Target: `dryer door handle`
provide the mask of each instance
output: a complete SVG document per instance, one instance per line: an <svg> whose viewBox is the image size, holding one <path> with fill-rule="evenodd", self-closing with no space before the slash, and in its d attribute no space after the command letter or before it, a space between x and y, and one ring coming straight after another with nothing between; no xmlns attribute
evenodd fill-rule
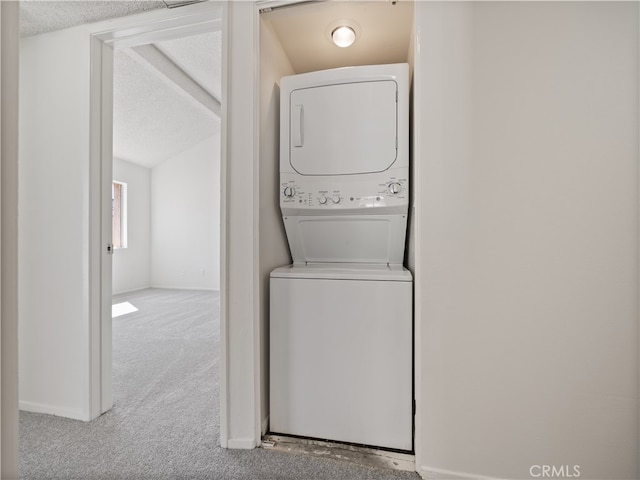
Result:
<svg viewBox="0 0 640 480"><path fill-rule="evenodd" d="M292 141L294 147L302 147L304 142L304 105L300 104L301 105L294 105L293 114L292 124L291 128L292 132Z"/></svg>

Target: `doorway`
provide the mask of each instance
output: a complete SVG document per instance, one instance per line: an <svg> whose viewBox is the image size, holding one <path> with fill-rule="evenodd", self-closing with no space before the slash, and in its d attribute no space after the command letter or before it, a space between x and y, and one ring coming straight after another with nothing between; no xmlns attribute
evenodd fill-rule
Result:
<svg viewBox="0 0 640 480"><path fill-rule="evenodd" d="M180 51L190 50L187 40L214 34L221 35L224 5L213 4L182 10L164 21L111 30L92 36L91 181L91 264L90 295L91 327L91 417L97 416L113 407L112 368L112 278L117 285L118 293L146 286L224 290L219 269L212 259L225 258L217 239L223 238L224 212L219 208L220 198L224 196L224 182L220 173L211 176L210 185L201 169L203 164L213 167L210 160L220 158L221 95L212 94L179 64ZM152 99L152 105L165 111L148 113L144 118L133 118L129 125L117 125L119 112L113 113L114 91L119 92L119 79L114 76L114 65L121 58L124 65L155 73L155 81L169 85L158 98ZM191 102L185 123L191 127L181 128L182 140L178 145L162 142L179 128L169 122L157 122L160 117L176 110L172 102ZM127 197L120 199L119 229L122 239L112 240L114 180L121 185L116 192ZM210 116L214 111L218 133L207 131L201 119ZM218 228L208 228L207 235L197 233L203 223L214 223ZM145 138L144 121L151 124L145 133L155 132L157 139ZM207 192L218 201L204 201L198 193ZM148 273L140 278L140 264L146 261ZM186 210L194 214L195 220L184 223ZM205 218L219 211L222 217L213 222ZM151 262L155 252L163 261L161 266ZM124 90L135 98L141 96L129 86ZM145 145L146 155L136 151L136 145ZM117 271L130 260L129 272ZM139 88L150 89L148 76ZM185 61L193 60L196 68L201 59L190 56ZM119 266L114 277L114 262L118 256ZM153 236L161 240L152 244L149 239ZM154 159L157 164L139 165ZM200 203L199 211L194 212L194 203ZM173 272L176 281L167 283ZM133 231L137 232L138 244L134 240ZM176 264L182 265L175 276ZM122 247L114 251L114 242ZM121 134L133 130L135 135ZM138 164L131 161L138 155ZM178 202L183 211L175 209ZM129 176L129 183L121 176ZM194 259L198 250L202 255ZM167 249L174 254L166 255Z"/></svg>
<svg viewBox="0 0 640 480"><path fill-rule="evenodd" d="M113 120L112 243L112 375L114 412L122 422L153 428L156 423L151 415L161 415L172 429L186 434L196 424L209 437L214 435L219 409L213 398L219 398L219 373L217 367L219 345L220 235L220 74L221 30L217 30L168 40L159 39L149 44L114 49Z"/></svg>

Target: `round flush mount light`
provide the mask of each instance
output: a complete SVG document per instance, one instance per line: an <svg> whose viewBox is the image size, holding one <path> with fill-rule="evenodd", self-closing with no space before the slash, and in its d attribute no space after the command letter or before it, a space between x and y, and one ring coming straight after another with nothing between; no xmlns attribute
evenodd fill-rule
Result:
<svg viewBox="0 0 640 480"><path fill-rule="evenodd" d="M354 30L350 26L342 25L337 27L332 31L331 35L333 43L339 47L344 48L351 46L354 42L356 38L356 34Z"/></svg>
<svg viewBox="0 0 640 480"><path fill-rule="evenodd" d="M362 35L362 30L359 24L355 20L342 18L343 19L337 19L328 24L324 32L325 38L331 43L341 48L345 48L350 46L360 39Z"/></svg>

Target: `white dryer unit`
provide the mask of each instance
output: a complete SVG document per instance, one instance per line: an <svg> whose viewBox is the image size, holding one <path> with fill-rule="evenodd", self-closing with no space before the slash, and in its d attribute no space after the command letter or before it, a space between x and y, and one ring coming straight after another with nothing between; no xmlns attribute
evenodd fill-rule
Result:
<svg viewBox="0 0 640 480"><path fill-rule="evenodd" d="M334 69L286 77L281 79L280 160L280 206L294 263L329 262L399 264L403 262L409 196L408 107L409 84L407 63Z"/></svg>
<svg viewBox="0 0 640 480"><path fill-rule="evenodd" d="M270 430L274 433L298 435L410 451L413 443L412 336L412 276L403 266L409 194L408 135L408 64L395 64L334 69L286 77L281 80L280 206L294 264L271 272L270 315Z"/></svg>

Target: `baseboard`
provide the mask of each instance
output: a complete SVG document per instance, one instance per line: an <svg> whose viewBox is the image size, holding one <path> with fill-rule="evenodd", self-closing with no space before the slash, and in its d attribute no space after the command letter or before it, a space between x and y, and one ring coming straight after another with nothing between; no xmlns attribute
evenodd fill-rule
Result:
<svg viewBox="0 0 640 480"><path fill-rule="evenodd" d="M144 286L142 287L138 287L131 289L120 291L114 291L113 290L112 295L118 295L131 293L140 291L148 289L153 287L148 286Z"/></svg>
<svg viewBox="0 0 640 480"><path fill-rule="evenodd" d="M496 477L490 477L464 472L454 471L426 466L422 466L419 473L423 479L428 480L503 480Z"/></svg>
<svg viewBox="0 0 640 480"><path fill-rule="evenodd" d="M77 420L86 421L83 410L75 410L56 407L50 405L33 402L23 401L19 401L19 409L22 411L37 413L49 414L51 415L68 418Z"/></svg>
<svg viewBox="0 0 640 480"><path fill-rule="evenodd" d="M256 442L254 438L245 438L243 439L229 439L227 442L227 449L253 449L257 446Z"/></svg>
<svg viewBox="0 0 640 480"><path fill-rule="evenodd" d="M198 291L207 291L218 292L221 290L214 288L193 287L173 286L166 286L154 285L146 288L160 289L175 290Z"/></svg>
<svg viewBox="0 0 640 480"><path fill-rule="evenodd" d="M131 289L120 291L113 291L111 295L119 295L137 292L144 290L151 289L159 289L176 290L199 291L206 291L219 292L219 289L212 288L190 287L164 286L144 286L142 287L138 287Z"/></svg>
<svg viewBox="0 0 640 480"><path fill-rule="evenodd" d="M265 435L267 431L269 423L269 415L268 415L263 419L261 427L261 435Z"/></svg>

